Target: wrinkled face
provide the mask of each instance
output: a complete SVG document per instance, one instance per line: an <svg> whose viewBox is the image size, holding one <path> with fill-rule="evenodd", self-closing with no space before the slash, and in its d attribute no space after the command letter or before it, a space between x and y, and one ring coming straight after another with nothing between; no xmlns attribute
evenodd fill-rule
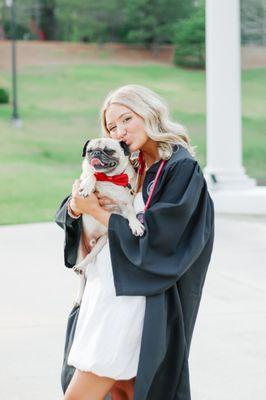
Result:
<svg viewBox="0 0 266 400"><path fill-rule="evenodd" d="M128 146L124 143L113 139L107 138L99 138L97 139L92 139L86 142L84 146L82 156L85 157L85 162L87 162L92 169L96 172L103 172L110 175L119 173L123 171L126 167L129 162L129 151Z"/></svg>
<svg viewBox="0 0 266 400"><path fill-rule="evenodd" d="M141 149L150 140L145 131L144 119L130 109L118 103L115 103L110 105L107 109L105 114L105 118L106 126L109 132L111 138L124 141L129 147L130 153Z"/></svg>

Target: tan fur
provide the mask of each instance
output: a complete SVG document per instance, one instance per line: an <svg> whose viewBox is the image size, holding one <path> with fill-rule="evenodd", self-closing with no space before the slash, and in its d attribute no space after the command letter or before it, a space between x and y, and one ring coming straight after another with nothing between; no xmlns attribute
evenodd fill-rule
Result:
<svg viewBox="0 0 266 400"><path fill-rule="evenodd" d="M95 169L90 164L86 156L82 164L82 169L80 191L80 195L85 197L97 190L101 196L105 196L109 198L116 204L116 208L111 211L122 215L129 220L129 226L133 234L140 237L144 232L144 227L136 217L133 205L133 196L128 187L119 186L113 183L106 181L97 181L94 175ZM81 284L78 295L76 300L76 304L80 304L85 286L86 276L86 266L91 263L107 241L107 227L102 224L90 215L82 214L82 230L81 237L76 264L73 268L75 272L81 276ZM114 176L123 173L128 175L130 184L134 188L136 184L136 174L134 169L129 160L129 156L125 156L124 151L118 141L108 138L102 138L98 139L93 139L87 144L87 149L104 149L106 145L110 149L116 150L114 155L119 161L118 165L111 171L101 171L110 176Z"/></svg>

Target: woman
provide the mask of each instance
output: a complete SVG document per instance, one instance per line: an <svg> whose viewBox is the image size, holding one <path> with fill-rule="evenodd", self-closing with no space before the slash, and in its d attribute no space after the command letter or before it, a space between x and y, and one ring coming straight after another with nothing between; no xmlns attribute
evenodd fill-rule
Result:
<svg viewBox="0 0 266 400"><path fill-rule="evenodd" d="M65 394L65 400L102 400L111 390L114 399L155 400L190 400L188 357L190 344L203 286L213 247L214 227L213 203L208 193L204 178L184 129L179 125L170 121L167 107L159 96L145 87L137 85L126 85L109 94L105 101L101 114L103 135L126 142L132 154L140 150L139 164L139 176L135 207L136 211L142 211L149 200L149 206L144 215L145 234L141 237L133 236L125 218L107 210L110 200L93 193L86 199L78 195L78 180L73 185L72 195L64 200L57 213L56 222L65 229L66 236L65 249L65 265L70 268L74 265L81 232L80 214L85 213L90 214L108 228L108 243L103 257L99 253L95 266L87 269L93 273L102 264L110 263L109 280L113 288L113 295L105 302L109 312L121 312L116 300L124 307L124 318L113 320L113 328L104 333L112 338L111 355L113 346L119 359L113 354L113 366L108 352L101 353L99 342L104 347L108 341L101 329L105 320L98 321L94 319L93 332L98 347L93 349L92 330L87 329L90 316L100 304L93 305L94 287L90 287L91 297L89 302L85 290L74 340L68 360L77 369ZM78 367L81 354L85 354L82 369ZM122 375L118 375L118 365L123 364ZM89 349L78 351L90 341ZM104 356L109 366L104 367ZM91 278L87 276L86 288ZM118 338L111 334L118 331ZM131 340L124 340L128 334ZM101 369L97 369L102 361Z"/></svg>

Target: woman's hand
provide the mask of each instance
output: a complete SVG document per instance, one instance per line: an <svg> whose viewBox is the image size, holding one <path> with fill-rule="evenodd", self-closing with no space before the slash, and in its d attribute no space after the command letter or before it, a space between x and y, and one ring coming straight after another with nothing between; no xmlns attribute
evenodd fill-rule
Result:
<svg viewBox="0 0 266 400"><path fill-rule="evenodd" d="M112 211L113 208L114 210L117 206L117 203L115 202L111 199L109 197L100 195L98 191L95 191L95 195L96 195L99 201L100 206L104 208L106 210Z"/></svg>
<svg viewBox="0 0 266 400"><path fill-rule="evenodd" d="M74 181L74 183L72 187L72 197L70 201L70 207L73 211L74 213L79 215L82 214L89 214L93 215L95 212L101 208L100 204L96 195L93 193L86 197L85 198L79 194L79 189L81 180L79 179Z"/></svg>
<svg viewBox="0 0 266 400"><path fill-rule="evenodd" d="M79 189L81 181L80 179L74 181L72 188L72 197L69 204L71 209L74 213L74 214L78 216L82 214L89 214L91 215L108 228L109 217L110 219L110 213L105 209L104 205L110 209L110 204L113 204L109 198L105 197L101 197L98 192L92 193L87 197L85 198L79 195ZM97 193L100 198L98 201ZM103 207L100 206L103 205Z"/></svg>
<svg viewBox="0 0 266 400"><path fill-rule="evenodd" d="M76 204L76 199L78 195L79 186L80 186L81 179L76 179L78 180L75 180L73 185L72 186L72 195L69 203L71 210L74 214L74 215L79 216L83 213L81 211L78 207L77 202Z"/></svg>

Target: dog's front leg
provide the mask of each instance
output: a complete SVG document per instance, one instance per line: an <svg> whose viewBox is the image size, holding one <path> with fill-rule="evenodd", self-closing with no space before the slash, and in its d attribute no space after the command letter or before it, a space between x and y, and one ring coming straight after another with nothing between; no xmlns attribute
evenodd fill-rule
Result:
<svg viewBox="0 0 266 400"><path fill-rule="evenodd" d="M84 197L86 197L90 195L94 190L95 189L96 179L94 175L92 174L87 175L82 181L80 185L79 194Z"/></svg>

